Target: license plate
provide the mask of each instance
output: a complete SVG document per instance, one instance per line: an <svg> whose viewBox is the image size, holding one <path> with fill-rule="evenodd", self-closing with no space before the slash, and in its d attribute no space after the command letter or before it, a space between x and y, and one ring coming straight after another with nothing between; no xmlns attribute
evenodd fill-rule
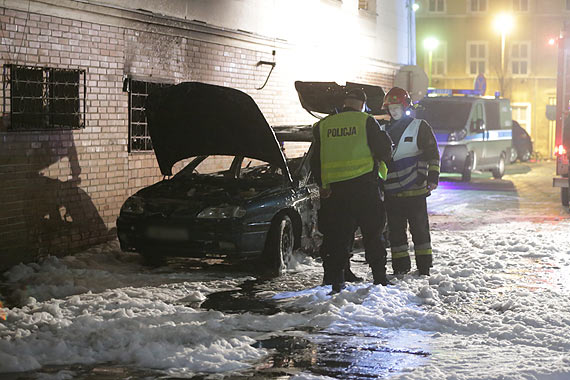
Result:
<svg viewBox="0 0 570 380"><path fill-rule="evenodd" d="M158 226L149 226L146 232L147 237L153 239L162 240L179 241L183 241L188 240L189 236L187 230L181 228Z"/></svg>

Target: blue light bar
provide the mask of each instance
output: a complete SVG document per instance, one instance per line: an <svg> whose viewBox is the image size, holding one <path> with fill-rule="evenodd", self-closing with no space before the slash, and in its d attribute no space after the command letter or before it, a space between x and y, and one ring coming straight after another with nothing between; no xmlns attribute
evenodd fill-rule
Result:
<svg viewBox="0 0 570 380"><path fill-rule="evenodd" d="M450 96L455 95L481 96L481 92L480 90L470 89L444 89L428 88L427 93L427 94L446 95Z"/></svg>

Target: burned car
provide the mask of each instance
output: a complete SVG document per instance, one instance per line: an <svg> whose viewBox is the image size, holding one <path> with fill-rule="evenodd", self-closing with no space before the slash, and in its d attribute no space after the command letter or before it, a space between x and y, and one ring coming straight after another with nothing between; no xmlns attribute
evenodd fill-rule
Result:
<svg viewBox="0 0 570 380"><path fill-rule="evenodd" d="M313 237L316 233L316 213L319 206L318 188L310 175L308 156L285 159L279 140L252 98L238 90L195 82L187 82L155 92L147 101L147 116L150 133L160 169L165 179L141 190L126 200L121 209L116 225L121 248L127 251L136 251L152 262L168 256L182 256L199 257L214 256L232 259L261 258L263 269L279 275L296 248L310 252L316 249ZM281 141L311 141L310 125L303 128L282 127L277 134ZM186 166L174 175L171 170L178 161L192 158ZM212 162L223 170L207 170Z"/></svg>
<svg viewBox="0 0 570 380"><path fill-rule="evenodd" d="M126 200L117 219L117 232L122 250L139 252L151 263L158 263L167 256L218 257L228 260L258 259L260 264L254 267L258 272L279 275L287 266L296 248L310 254L317 252L320 238L317 228L317 211L319 207L319 189L311 175L309 163L310 149L302 157L286 158L281 145L287 142L305 142L308 148L312 137L310 125L270 127L252 97L239 90L197 82L186 82L157 90L150 95L146 105L146 112L149 130L158 163L164 179L137 192ZM296 82L302 106L309 111L332 112L346 88L331 82ZM185 166L173 176L173 167L186 162Z"/></svg>

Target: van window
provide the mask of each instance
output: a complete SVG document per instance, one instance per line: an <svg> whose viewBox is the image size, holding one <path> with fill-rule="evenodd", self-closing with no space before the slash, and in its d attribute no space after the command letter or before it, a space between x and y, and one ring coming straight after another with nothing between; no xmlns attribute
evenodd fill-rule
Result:
<svg viewBox="0 0 570 380"><path fill-rule="evenodd" d="M498 102L485 102L485 111L487 120L487 124L486 126L488 130L496 130L501 129L500 122L500 110Z"/></svg>
<svg viewBox="0 0 570 380"><path fill-rule="evenodd" d="M453 101L442 99L425 99L421 101L414 117L426 120L434 130L452 131L464 129L467 123L473 102Z"/></svg>
<svg viewBox="0 0 570 380"><path fill-rule="evenodd" d="M485 121L482 104L478 102L475 106L473 114L472 114L470 127L472 132L480 132L485 126Z"/></svg>

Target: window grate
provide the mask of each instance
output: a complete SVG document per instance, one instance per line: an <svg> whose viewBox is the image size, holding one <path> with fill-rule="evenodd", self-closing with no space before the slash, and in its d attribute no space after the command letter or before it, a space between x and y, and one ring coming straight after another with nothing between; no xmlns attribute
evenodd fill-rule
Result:
<svg viewBox="0 0 570 380"><path fill-rule="evenodd" d="M152 143L148 128L145 105L148 95L153 91L160 88L172 85L168 83L160 83L135 80L128 78L129 104L129 152L144 151L153 151Z"/></svg>
<svg viewBox="0 0 570 380"><path fill-rule="evenodd" d="M9 130L15 131L73 129L83 128L85 124L86 74L85 70L65 69L60 69L45 67L22 66L9 64L5 64L3 72L3 112L10 115Z"/></svg>

